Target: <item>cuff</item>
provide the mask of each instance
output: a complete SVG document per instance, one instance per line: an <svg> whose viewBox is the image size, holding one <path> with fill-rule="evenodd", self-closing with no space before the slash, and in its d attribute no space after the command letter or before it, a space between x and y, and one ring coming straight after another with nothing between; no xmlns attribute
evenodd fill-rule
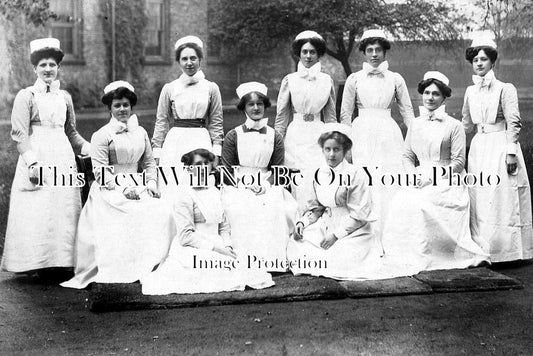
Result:
<svg viewBox="0 0 533 356"><path fill-rule="evenodd" d="M339 227L335 229L334 228L333 233L337 239L341 239L348 235L346 231L343 227Z"/></svg>
<svg viewBox="0 0 533 356"><path fill-rule="evenodd" d="M222 149L222 145L218 143L214 144L213 145L213 154L217 156L221 156Z"/></svg>
<svg viewBox="0 0 533 356"><path fill-rule="evenodd" d="M310 221L307 215L304 215L298 222L297 220L297 224L299 222L303 223L304 227L304 228L310 225Z"/></svg>
<svg viewBox="0 0 533 356"><path fill-rule="evenodd" d="M517 143L508 143L507 146L507 154L516 155L517 153Z"/></svg>
<svg viewBox="0 0 533 356"><path fill-rule="evenodd" d="M155 179L152 179L148 180L148 181L146 185L147 188L151 188L153 190L157 190L157 183Z"/></svg>
<svg viewBox="0 0 533 356"><path fill-rule="evenodd" d="M91 147L91 146L89 142L85 142L82 146L81 150L81 154L84 155L90 155Z"/></svg>
<svg viewBox="0 0 533 356"><path fill-rule="evenodd" d="M29 150L21 154L22 157L24 161L28 167L32 165L33 164L37 163L37 157L33 151Z"/></svg>
<svg viewBox="0 0 533 356"><path fill-rule="evenodd" d="M161 148L159 147L155 147L151 150L153 151L153 156L155 159L159 159L161 154Z"/></svg>

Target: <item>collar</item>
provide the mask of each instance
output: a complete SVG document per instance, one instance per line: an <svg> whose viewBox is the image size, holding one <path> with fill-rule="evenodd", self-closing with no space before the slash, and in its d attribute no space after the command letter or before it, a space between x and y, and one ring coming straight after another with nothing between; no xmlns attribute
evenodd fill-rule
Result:
<svg viewBox="0 0 533 356"><path fill-rule="evenodd" d="M389 66L388 60L384 60L377 68L372 67L369 63L365 62L363 62L363 66L362 68L365 73L370 76L374 75L377 76L383 76L386 71L388 70Z"/></svg>
<svg viewBox="0 0 533 356"><path fill-rule="evenodd" d="M201 80L205 79L205 75L202 70L198 70L193 76L188 76L187 74L183 73L182 73L178 79L178 80L186 85L190 85L198 83Z"/></svg>
<svg viewBox="0 0 533 356"><path fill-rule="evenodd" d="M112 117L111 118L109 123L111 128L114 133L119 134L121 133L130 131L131 132L135 131L139 126L138 121L136 114L132 114L128 119L127 123L119 122L116 118Z"/></svg>
<svg viewBox="0 0 533 356"><path fill-rule="evenodd" d="M480 87L486 87L484 86L490 87L491 84L495 78L495 75L492 69L484 76L482 77L477 75L473 75L472 78L474 84L479 86Z"/></svg>
<svg viewBox="0 0 533 356"><path fill-rule="evenodd" d="M42 79L38 78L37 79L33 86L36 92L41 93L45 93L50 92L55 93L59 92L60 84L59 80L55 80L49 85L45 83Z"/></svg>
<svg viewBox="0 0 533 356"><path fill-rule="evenodd" d="M420 116L426 118L427 120L434 121L434 120L443 121L446 115L447 115L445 111L445 105L441 105L440 107L433 111L431 111L427 110L424 106L420 106L419 108Z"/></svg>
<svg viewBox="0 0 533 356"><path fill-rule="evenodd" d="M321 65L320 61L315 64L311 67L307 68L303 65L301 61L298 64L297 68L297 72L300 77L306 79L310 81L315 80L317 76L321 71Z"/></svg>
<svg viewBox="0 0 533 356"><path fill-rule="evenodd" d="M243 126L243 131L246 132L250 132L254 131L258 132L262 134L266 134L267 132L267 128L268 118L264 118L258 121L255 121L251 119L247 114L247 118Z"/></svg>
<svg viewBox="0 0 533 356"><path fill-rule="evenodd" d="M332 168L335 173L342 173L344 172L346 168L349 163L344 159L340 164L333 168Z"/></svg>

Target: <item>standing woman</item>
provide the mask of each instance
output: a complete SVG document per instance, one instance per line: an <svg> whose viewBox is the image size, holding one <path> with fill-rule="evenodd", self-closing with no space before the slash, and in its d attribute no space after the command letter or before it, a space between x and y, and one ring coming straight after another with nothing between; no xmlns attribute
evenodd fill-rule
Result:
<svg viewBox="0 0 533 356"><path fill-rule="evenodd" d="M493 184L475 185L470 188L471 210L471 231L474 238L490 256L492 262L499 262L533 258L533 238L530 188L523 156L518 140L521 124L516 88L512 84L499 81L494 75L493 68L498 53L495 42L486 38L476 38L466 52L466 59L472 64L474 73L473 78L474 85L468 87L465 94L463 109L463 122L466 132L477 131L471 143L468 159L468 170L470 174L499 177L501 181L498 186Z"/></svg>
<svg viewBox="0 0 533 356"><path fill-rule="evenodd" d="M411 121L406 138L403 156L403 165L411 180L400 189L390 204L390 214L385 226L383 242L386 252L385 261L389 261L390 272L407 275L415 274L422 270L465 268L478 265L488 257L472 239L470 231L470 207L468 189L462 182L464 175L466 137L461 122L446 114L444 104L445 100L452 95L448 78L440 72L428 71L418 85L418 91L422 96L423 105L420 109L420 116Z"/></svg>
<svg viewBox="0 0 533 356"><path fill-rule="evenodd" d="M155 158L159 158L159 166L167 166L180 165L182 155L190 151L190 146L195 146L198 141L205 145L212 145L215 156L215 167L218 163L218 158L221 154L223 134L223 118L221 94L216 83L206 80L200 65L203 59L203 43L197 36L187 36L178 40L175 45L175 58L183 72L179 78L163 86L158 103L157 115L152 142Z"/></svg>
<svg viewBox="0 0 533 356"><path fill-rule="evenodd" d="M37 77L35 84L18 92L15 99L11 118L12 124L11 137L17 144L17 149L20 153L11 192L10 207L2 265L2 269L14 272L20 272L53 267L72 267L74 263L74 241L76 228L81 207L80 193L78 187L54 187L49 171L55 166L60 174L76 174L74 149L83 154L89 154L90 144L77 133L75 126L75 117L72 99L66 91L59 89L58 71L64 54L60 48L60 41L54 38L43 38L30 42L31 55L30 59ZM44 181L39 181L39 167L43 167Z"/></svg>
<svg viewBox="0 0 533 356"><path fill-rule="evenodd" d="M293 194L297 200L300 208L304 206L311 192L311 178L315 170L320 166L321 157L320 147L315 143L325 122L336 122L335 109L335 94L333 80L328 74L322 73L320 59L326 53L326 42L319 34L313 31L305 31L297 35L292 45L293 54L300 59L297 72L285 76L281 84L277 102L277 114L275 122L275 130L285 136L285 165L290 169L300 171L307 180L307 184L293 187Z"/></svg>
<svg viewBox="0 0 533 356"><path fill-rule="evenodd" d="M91 155L96 181L92 184L88 199L81 213L77 230L75 275L71 280L64 282L61 286L82 289L92 282L107 283L130 283L136 281L153 270L165 257L175 232L175 225L169 206L160 200L156 182L156 166L147 132L138 123L137 116L131 112L138 100L132 85L124 81L115 81L105 87L102 101L111 112L110 122L93 134L91 141Z"/></svg>
<svg viewBox="0 0 533 356"><path fill-rule="evenodd" d="M374 177L372 187L374 211L378 215L374 230L379 240L387 213L387 205L398 187L380 185L381 174L392 174L402 172L403 137L399 126L391 116L391 106L394 101L398 104L402 118L407 126L414 116L411 102L405 81L400 74L388 70L389 65L386 59L386 52L391 48L383 30L366 30L362 35L359 49L367 60L363 64L363 69L350 75L347 79L344 88L341 111L341 122L352 126L352 139L354 143L352 150L352 160L354 165L368 167L369 171ZM356 107L359 115L352 121ZM377 172L373 167L378 167Z"/></svg>

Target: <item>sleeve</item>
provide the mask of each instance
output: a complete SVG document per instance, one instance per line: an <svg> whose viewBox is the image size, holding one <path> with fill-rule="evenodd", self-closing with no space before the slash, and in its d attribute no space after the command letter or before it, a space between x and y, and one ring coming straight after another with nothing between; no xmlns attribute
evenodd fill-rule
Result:
<svg viewBox="0 0 533 356"><path fill-rule="evenodd" d="M395 94L395 98L397 103L399 107L400 113L404 121L404 124L408 127L414 118L414 114L412 105L406 83L403 77L399 74L395 72L395 87L396 85Z"/></svg>
<svg viewBox="0 0 533 356"><path fill-rule="evenodd" d="M225 213L223 215L222 221L219 225L219 234L222 238L224 246L224 247L228 246L232 246L231 235L231 228L229 222Z"/></svg>
<svg viewBox="0 0 533 356"><path fill-rule="evenodd" d="M286 133L287 126L292 119L292 108L291 97L290 93L289 86L288 76L285 76L282 81L279 92L277 100L277 112L274 127L277 133L278 132L284 137Z"/></svg>
<svg viewBox="0 0 533 356"><path fill-rule="evenodd" d="M207 128L210 135L213 146L213 153L217 156L221 156L222 147L222 143L224 135L223 130L223 112L221 94L218 86L216 83L210 82L210 100L208 116L209 118L209 123Z"/></svg>
<svg viewBox="0 0 533 356"><path fill-rule="evenodd" d="M406 138L404 144L404 148L402 156L402 160L403 166L405 170L408 174L416 173L415 163L416 161L416 155L412 149L411 143L412 137L412 132L415 125L415 121L413 120L407 131Z"/></svg>
<svg viewBox="0 0 533 356"><path fill-rule="evenodd" d="M457 122L456 124L455 121L451 131L450 154L451 166L454 173L458 173L463 172L466 158L466 134L461 124Z"/></svg>
<svg viewBox="0 0 533 356"><path fill-rule="evenodd" d="M109 139L105 130L101 129L92 135L90 153L95 179L98 184L109 189L115 189L114 178L114 174L110 167L109 156Z"/></svg>
<svg viewBox="0 0 533 356"><path fill-rule="evenodd" d="M313 183L312 195L306 204L302 218L298 221L303 223L304 227L306 227L316 222L323 214L326 209L318 200L315 189L315 185Z"/></svg>
<svg viewBox="0 0 533 356"><path fill-rule="evenodd" d="M138 129L143 129L144 133L145 149L142 157L141 158L141 169L146 172L147 181L153 180L157 180L157 175L156 166L152 150L148 136L146 132L143 128L139 127Z"/></svg>
<svg viewBox="0 0 533 356"><path fill-rule="evenodd" d="M503 114L507 124L506 134L507 142L507 154L517 154L517 144L520 130L522 126L519 109L517 91L513 84L506 83L502 91L501 103L502 105Z"/></svg>
<svg viewBox="0 0 533 356"><path fill-rule="evenodd" d="M37 154L32 149L29 137L31 114L32 116L31 97L32 93L25 88L17 93L14 102L11 117L11 137L17 144L17 149L19 153L28 167L38 161Z"/></svg>
<svg viewBox="0 0 533 356"><path fill-rule="evenodd" d="M170 127L169 122L170 104L171 106L170 97L170 90L168 84L165 84L163 87L159 98L156 115L156 119L152 141L153 152L155 158L159 158L161 148L167 133L168 133Z"/></svg>
<svg viewBox="0 0 533 356"><path fill-rule="evenodd" d="M475 125L472 121L471 114L470 116L469 98L471 87L466 88L462 110L462 122L464 130L467 134L473 131Z"/></svg>
<svg viewBox="0 0 533 356"><path fill-rule="evenodd" d="M198 249L213 250L214 244L208 236L197 231L195 227L194 214L194 201L186 194L176 194L176 199L173 205L174 215L175 221L178 228L177 236L182 246L197 248Z"/></svg>
<svg viewBox="0 0 533 356"><path fill-rule="evenodd" d="M333 232L338 239L344 238L368 222L375 221L374 213L372 211L371 196L370 189L360 170L356 170L353 176L351 185L347 189L347 198L346 202L349 213L344 220Z"/></svg>
<svg viewBox="0 0 533 356"><path fill-rule="evenodd" d="M76 128L76 120L74 108L71 95L65 91L61 91L65 97L67 108L67 115L64 127L65 133L69 140L73 149L77 152L79 152L83 155L88 155L90 152L90 143L85 140L78 132Z"/></svg>
<svg viewBox="0 0 533 356"><path fill-rule="evenodd" d="M345 83L342 100L340 117L341 123L346 124L351 126L352 121L356 102L357 91L356 86L356 77L354 72L347 78Z"/></svg>
<svg viewBox="0 0 533 356"><path fill-rule="evenodd" d="M336 96L334 84L333 80L330 76L331 82L331 89L328 101L327 102L322 111L323 112L323 116L324 122L328 123L329 122L337 122L336 113Z"/></svg>
<svg viewBox="0 0 533 356"><path fill-rule="evenodd" d="M284 164L284 155L285 155L283 138L281 134L277 132L275 132L275 136L274 147L272 155L269 164L269 168L273 166L280 166Z"/></svg>
<svg viewBox="0 0 533 356"><path fill-rule="evenodd" d="M239 162L237 146L237 132L233 129L227 133L223 142L222 151L222 162L225 167L233 174L234 174L232 166L238 166ZM231 184L227 177L223 184Z"/></svg>

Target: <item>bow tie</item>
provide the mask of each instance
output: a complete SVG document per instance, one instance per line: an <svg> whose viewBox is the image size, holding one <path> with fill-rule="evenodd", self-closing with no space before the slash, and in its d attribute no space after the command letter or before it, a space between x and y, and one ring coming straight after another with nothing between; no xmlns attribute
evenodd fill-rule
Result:
<svg viewBox="0 0 533 356"><path fill-rule="evenodd" d="M373 76L371 75L378 76L383 76L386 71L388 70L389 66L388 61L384 61L376 68L372 67L369 63L365 62L363 62L363 66L362 68L364 72L368 75Z"/></svg>
<svg viewBox="0 0 533 356"><path fill-rule="evenodd" d="M494 73L491 69L485 76L481 77L482 76L474 75L472 76L472 80L475 85L479 85L481 87L489 87L495 77Z"/></svg>
<svg viewBox="0 0 533 356"><path fill-rule="evenodd" d="M40 79L37 79L36 83L35 81L34 87L38 92L49 93L57 93L59 90L60 86L60 82L59 80L55 80L49 85Z"/></svg>
<svg viewBox="0 0 533 356"><path fill-rule="evenodd" d="M419 108L420 116L425 117L427 120L432 121L442 121L445 114L445 107L446 106L442 105L434 111L430 111L425 108L426 107L420 106Z"/></svg>
<svg viewBox="0 0 533 356"><path fill-rule="evenodd" d="M137 116L134 114L128 118L127 124L119 121L113 117L111 118L110 123L114 132L118 134L124 133L130 131L134 131L139 125Z"/></svg>
<svg viewBox="0 0 533 356"><path fill-rule="evenodd" d="M243 132L257 132L261 134L266 134L267 132L267 127L265 126L259 129L249 128L245 125L243 125Z"/></svg>
<svg viewBox="0 0 533 356"><path fill-rule="evenodd" d="M186 85L190 85L198 83L200 80L205 79L205 75L202 70L197 70L199 71L192 76L189 76L184 73L179 77L179 80L185 84Z"/></svg>
<svg viewBox="0 0 533 356"><path fill-rule="evenodd" d="M321 71L321 64L322 63L318 62L309 68L307 68L301 63L303 62L299 62L298 65L297 72L300 77L306 79L310 81L315 80L317 76Z"/></svg>

